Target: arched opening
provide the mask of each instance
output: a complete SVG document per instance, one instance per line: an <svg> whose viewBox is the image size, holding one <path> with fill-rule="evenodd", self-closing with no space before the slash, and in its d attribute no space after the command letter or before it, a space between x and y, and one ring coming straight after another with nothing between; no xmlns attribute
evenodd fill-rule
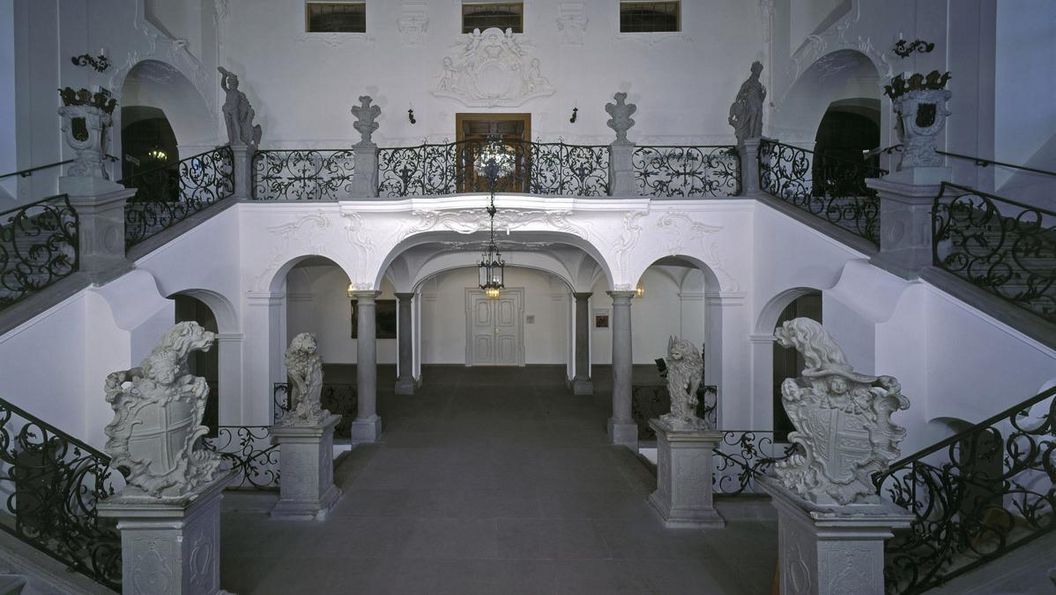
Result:
<svg viewBox="0 0 1056 595"><path fill-rule="evenodd" d="M814 162L814 180L826 179L822 172L817 170L827 158L852 163L862 162L864 153L880 147L880 98L854 98L832 102L823 116L816 133L814 151L817 158ZM879 155L872 155L867 162L870 166L879 167Z"/></svg>
<svg viewBox="0 0 1056 595"><path fill-rule="evenodd" d="M144 60L132 66L124 77L120 90L119 103L122 107L121 116L129 115L138 121L156 119L160 116L165 118L179 152L187 157L211 148L217 144L218 136L217 115L212 111L195 85L173 65L156 60ZM121 121L122 137L122 158L129 150L123 145L126 127L137 122L128 123ZM149 131L149 124L144 124L144 135ZM174 163L179 159L168 159L167 163ZM157 139L147 138L152 142Z"/></svg>
<svg viewBox="0 0 1056 595"><path fill-rule="evenodd" d="M126 179L140 172L152 170L165 165L178 162L180 158L176 138L168 119L160 108L146 106L122 106L121 113L122 179Z"/></svg>
<svg viewBox="0 0 1056 595"><path fill-rule="evenodd" d="M795 429L784 408L782 401L781 385L785 379L798 377L806 365L802 356L796 349L784 348L775 342L772 347L773 353L773 421L774 441L779 442L786 442L788 433ZM781 311L773 330L781 327L785 322L802 317L822 323L822 294L817 291L807 291L794 299Z"/></svg>
<svg viewBox="0 0 1056 595"><path fill-rule="evenodd" d="M210 429L209 437L216 437L219 425L220 371L220 346L215 344L212 349L205 351L196 351L190 354L188 362L190 373L194 375L204 377L209 388L209 394L202 423ZM176 294L170 297L174 301L175 323L191 321L198 323L207 331L219 333L217 319L211 308L201 300L186 294Z"/></svg>

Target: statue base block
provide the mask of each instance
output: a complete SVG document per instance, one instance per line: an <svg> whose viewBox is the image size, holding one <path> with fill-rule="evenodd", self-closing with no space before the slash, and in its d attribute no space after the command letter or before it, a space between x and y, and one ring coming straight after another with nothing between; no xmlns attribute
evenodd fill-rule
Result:
<svg viewBox="0 0 1056 595"><path fill-rule="evenodd" d="M357 418L351 425L351 443L375 443L382 433L382 426L381 417L374 415L369 418Z"/></svg>
<svg viewBox="0 0 1056 595"><path fill-rule="evenodd" d="M225 593L220 588L220 505L223 490L233 477L233 473L228 473L202 489L188 494L176 497L156 498L145 495L119 495L98 503L99 516L118 519L118 528L121 534L122 570L122 594L150 595L158 593L195 595Z"/></svg>
<svg viewBox="0 0 1056 595"><path fill-rule="evenodd" d="M662 420L652 419L648 424L656 431L658 464L657 489L648 500L659 513L668 528L720 528L725 526L725 519L714 509L712 494L712 462L713 450L721 440L722 433L716 430L698 429L679 429Z"/></svg>
<svg viewBox="0 0 1056 595"><path fill-rule="evenodd" d="M397 395L411 395L415 394L416 388L416 384L413 379L408 378L406 379L400 379L395 383L394 392Z"/></svg>
<svg viewBox="0 0 1056 595"><path fill-rule="evenodd" d="M592 382L589 378L575 378L572 383L572 390L574 395L581 396L588 396L594 394L594 388Z"/></svg>
<svg viewBox="0 0 1056 595"><path fill-rule="evenodd" d="M779 517L779 566L780 594L785 595L839 595L849 593L865 595L884 595L884 541L893 536L893 529L909 527L913 515L889 502L857 505L816 505L801 498L770 477L762 477L758 483L771 497Z"/></svg>
<svg viewBox="0 0 1056 595"><path fill-rule="evenodd" d="M270 514L271 518L283 520L322 520L338 501L342 491L333 484L333 430L342 417L338 415L331 415L319 426L274 426L272 430L273 442L279 445L280 461L280 497Z"/></svg>
<svg viewBox="0 0 1056 595"><path fill-rule="evenodd" d="M638 449L638 426L633 422L620 422L610 418L608 422L608 436L611 444L621 446L625 446L637 453Z"/></svg>

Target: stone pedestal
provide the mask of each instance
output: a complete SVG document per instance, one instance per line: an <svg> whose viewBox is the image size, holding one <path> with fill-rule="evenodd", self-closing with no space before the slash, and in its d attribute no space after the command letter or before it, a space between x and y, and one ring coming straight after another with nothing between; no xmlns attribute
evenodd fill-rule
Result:
<svg viewBox="0 0 1056 595"><path fill-rule="evenodd" d="M290 520L322 520L336 502L342 491L333 484L333 431L341 416L332 414L320 426L272 426L273 442L279 445L280 463L280 498L270 514L273 519Z"/></svg>
<svg viewBox="0 0 1056 595"><path fill-rule="evenodd" d="M913 168L894 173L884 178L866 180L866 185L877 192L880 202L880 252L871 259L872 263L905 278L916 278L924 267L931 266L933 261L932 230L932 208L942 180L951 178L950 168Z"/></svg>
<svg viewBox="0 0 1056 595"><path fill-rule="evenodd" d="M355 169L351 186L352 199L378 197L378 146L371 142L361 142L354 145L354 153Z"/></svg>
<svg viewBox="0 0 1056 595"><path fill-rule="evenodd" d="M395 395L413 395L416 388L413 376L412 305L413 292L409 293L396 292L395 295L398 301L398 351L399 373L395 386Z"/></svg>
<svg viewBox="0 0 1056 595"><path fill-rule="evenodd" d="M575 375L572 383L573 395L592 395L594 391L590 373L589 340L590 327L589 298L593 296L591 292L575 292L573 295L575 299Z"/></svg>
<svg viewBox="0 0 1056 595"><path fill-rule="evenodd" d="M740 196L753 196L759 194L760 190L759 181L759 171L758 152L761 138L752 138L750 139L744 139L737 147L740 162L741 182L741 187Z"/></svg>
<svg viewBox="0 0 1056 595"><path fill-rule="evenodd" d="M184 594L193 595L224 593L220 588L220 506L223 490L233 475L227 474L203 489L181 497L157 498L144 495L122 495L105 500L98 505L99 516L118 519L118 528L121 534L122 570L122 592L126 595Z"/></svg>
<svg viewBox="0 0 1056 595"><path fill-rule="evenodd" d="M609 175L610 190L609 195L617 197L638 197L639 193L632 162L632 157L636 147L634 143L618 141L610 144Z"/></svg>
<svg viewBox="0 0 1056 595"><path fill-rule="evenodd" d="M234 196L239 200L249 200L253 199L253 158L256 151L256 147L252 147L242 144L232 144L234 189Z"/></svg>
<svg viewBox="0 0 1056 595"><path fill-rule="evenodd" d="M668 423L658 419L651 419L648 424L656 431L658 452L657 489L649 498L650 503L660 514L668 528L720 528L725 526L725 519L714 509L712 494L712 460L713 450L720 441L723 433L715 430L695 429L675 429Z"/></svg>
<svg viewBox="0 0 1056 595"><path fill-rule="evenodd" d="M132 264L126 260L125 243L125 207L127 200L135 194L136 190L98 177L76 176L64 176L59 179L59 191L68 195L71 204L77 213L79 221L79 270L87 274L92 283L102 283L131 270Z"/></svg>
<svg viewBox="0 0 1056 595"><path fill-rule="evenodd" d="M884 595L884 541L893 536L893 529L907 528L913 518L908 512L888 502L871 505L827 506L811 504L783 487L773 477L760 478L759 484L771 497L779 517L779 575L781 595Z"/></svg>

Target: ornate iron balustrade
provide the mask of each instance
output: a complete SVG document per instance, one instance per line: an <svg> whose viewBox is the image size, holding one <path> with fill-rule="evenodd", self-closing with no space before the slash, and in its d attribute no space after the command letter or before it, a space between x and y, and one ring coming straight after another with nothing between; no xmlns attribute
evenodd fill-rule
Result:
<svg viewBox="0 0 1056 595"><path fill-rule="evenodd" d="M762 190L777 198L840 227L879 246L880 201L876 193L865 185L865 179L886 176L886 171L861 162L845 161L774 141L762 140L759 149L759 183Z"/></svg>
<svg viewBox="0 0 1056 595"><path fill-rule="evenodd" d="M589 146L505 140L497 143L473 140L442 144L425 144L417 146L379 149L379 197L434 196L490 191L489 184L482 172L484 163L493 157L505 173L496 184L496 192L524 192L541 195L586 196L604 196L608 194L609 151L607 146Z"/></svg>
<svg viewBox="0 0 1056 595"><path fill-rule="evenodd" d="M671 404L670 395L665 385L639 385L632 387L632 419L637 423L639 440L652 440L656 438L655 431L649 426L648 421L670 411ZM702 386L698 387L697 398L697 416L706 421L708 427L714 428L717 423L717 387L713 385Z"/></svg>
<svg viewBox="0 0 1056 595"><path fill-rule="evenodd" d="M126 186L136 188L138 192L127 202L125 210L125 237L126 247L131 247L198 212L234 194L233 153L228 145L181 160L174 164L134 175L122 181Z"/></svg>
<svg viewBox="0 0 1056 595"><path fill-rule="evenodd" d="M644 196L670 197L726 197L739 195L741 188L739 155L735 146L640 146L632 153L632 163L640 192Z"/></svg>
<svg viewBox="0 0 1056 595"><path fill-rule="evenodd" d="M79 263L79 218L67 195L59 195L0 213L0 309L7 307L75 272Z"/></svg>
<svg viewBox="0 0 1056 595"><path fill-rule="evenodd" d="M202 437L203 446L219 454L230 462L231 467L237 471L237 481L228 485L227 489L278 490L280 477L279 462L279 445L271 443L271 426L219 426L216 437Z"/></svg>
<svg viewBox="0 0 1056 595"><path fill-rule="evenodd" d="M873 478L879 492L916 516L909 530L899 531L885 544L885 580L888 593L921 593L1000 556L1052 530L1056 521L1056 469L1053 464L1056 446L1056 387L1010 408L958 434L894 463L886 472Z"/></svg>
<svg viewBox="0 0 1056 595"><path fill-rule="evenodd" d="M935 265L1052 322L1056 322L1056 212L1028 205L944 181L933 205L933 255Z"/></svg>
<svg viewBox="0 0 1056 595"><path fill-rule="evenodd" d="M253 159L253 200L285 200L289 201L312 200L332 201L351 197L352 181L355 171L355 149L344 149L318 149L264 150L256 152Z"/></svg>
<svg viewBox="0 0 1056 595"><path fill-rule="evenodd" d="M119 591L121 582L121 539L114 523L97 515L97 503L116 492L113 482L119 475L113 473L109 457L0 398L0 491L5 492L6 505L0 517L0 528L101 584Z"/></svg>
<svg viewBox="0 0 1056 595"><path fill-rule="evenodd" d="M343 416L341 420L335 427L334 434L336 438L351 439L351 426L357 415L357 409L358 403L356 386L349 384L332 384L324 383L320 398L322 407L333 413ZM289 411L289 400L288 385L284 383L274 383L273 388L273 409L274 421L278 420L283 412Z"/></svg>
<svg viewBox="0 0 1056 595"><path fill-rule="evenodd" d="M713 462L712 487L715 495L739 495L745 493L759 493L754 482L757 476L766 474L773 466L775 462L786 458L795 452L796 445L775 443L772 431L752 431L728 430L723 432L722 441L713 451Z"/></svg>

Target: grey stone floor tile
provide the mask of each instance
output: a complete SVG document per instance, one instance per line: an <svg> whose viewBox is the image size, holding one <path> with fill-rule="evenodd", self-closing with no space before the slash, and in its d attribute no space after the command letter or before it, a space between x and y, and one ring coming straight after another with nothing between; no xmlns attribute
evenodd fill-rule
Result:
<svg viewBox="0 0 1056 595"><path fill-rule="evenodd" d="M397 556L403 558L436 559L498 559L497 526L495 519L478 520L441 518L421 518L412 520L411 534Z"/></svg>
<svg viewBox="0 0 1056 595"><path fill-rule="evenodd" d="M534 519L499 519L497 523L498 531L499 556L504 559L525 560L608 559L610 556L604 540L594 524L589 521L566 521Z"/></svg>

